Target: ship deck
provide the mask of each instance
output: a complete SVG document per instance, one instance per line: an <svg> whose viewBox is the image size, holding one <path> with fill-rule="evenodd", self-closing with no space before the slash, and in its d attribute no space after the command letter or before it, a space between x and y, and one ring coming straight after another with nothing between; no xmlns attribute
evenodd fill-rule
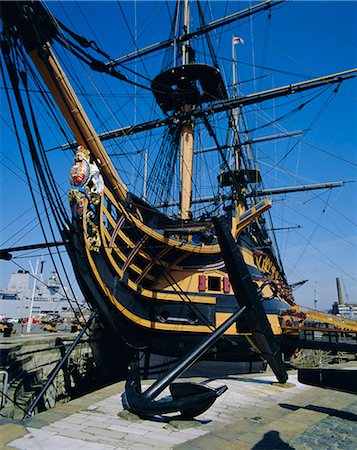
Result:
<svg viewBox="0 0 357 450"><path fill-rule="evenodd" d="M154 448L159 449L274 449L279 448L305 450L316 448L331 448L348 449L357 447L357 397L346 393L313 387L300 384L295 371L289 371L289 383L285 386L276 385L274 377L271 373L243 375L220 375L217 379L195 378L189 380L204 382L212 386L226 384L229 388L210 409L193 421L178 420L174 418L170 421L158 419L154 421L143 420L125 411L122 406L121 395L124 389L124 383L120 382L44 412L24 421L11 422L4 419L0 422L1 448L34 449L80 449L95 450L133 449L137 450ZM357 362L351 362L337 367L357 369Z"/></svg>

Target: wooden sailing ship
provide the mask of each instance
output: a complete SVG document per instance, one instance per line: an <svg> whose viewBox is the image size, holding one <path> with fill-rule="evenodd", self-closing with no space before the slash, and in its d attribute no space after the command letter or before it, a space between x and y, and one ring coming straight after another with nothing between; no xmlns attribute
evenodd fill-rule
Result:
<svg viewBox="0 0 357 450"><path fill-rule="evenodd" d="M163 42L126 56L126 60L142 57L160 48L174 48L176 55L175 64L167 67L151 80L150 89L163 114L161 118L99 134L94 129L52 49L52 43L58 42L83 59L80 46L86 49L94 46L55 19L40 2L21 1L4 3L2 10L3 29L2 52L40 182L53 216L59 227L79 285L87 301L120 344L130 351L144 351L170 356L184 355L227 320L240 304L240 294L232 288L241 274L227 269L227 260L222 251L213 219L219 215L223 217L242 256L250 278L263 307L273 334L287 357L296 351L298 332L306 321L333 325L337 330L357 331L356 324L314 311L303 312L295 303L292 290L266 228L265 213L272 207L268 196L275 192L262 189L260 172L247 156L247 142L242 142L241 126L243 110L246 106L328 85L335 84L356 76L355 69L244 96L228 93L218 64L197 62L194 57L194 38L205 35L209 46L209 34L212 30L280 4L274 1L266 1L217 21L206 23L202 15L200 28L190 30L189 1L177 2L174 23L183 17L183 32ZM147 191L141 198L129 191L103 145L110 139L130 136L163 126L168 130L165 136L180 164L175 167L180 183L175 201L165 196L150 203ZM46 155L41 149L30 103L26 106L28 91L25 77L18 74L17 59L25 58L24 47L31 60L31 69L28 62L24 63L28 71L35 67L72 132L75 142L66 145L76 149L70 176L72 187L69 193L72 217L67 214L52 180L51 169L46 163ZM237 361L254 361L263 358L254 342L250 328L244 321L232 325L207 353L206 358ZM198 198L193 197L194 154L216 150L221 159L214 195ZM110 59L105 63L92 57L86 61L92 68L125 81L125 76L117 69L121 61ZM221 142L210 120L211 116L224 112L225 126L230 133L230 141ZM197 127L203 127L215 146L203 148L196 135ZM333 187L340 183L276 189L275 193ZM172 177L162 166L168 189L172 186ZM211 206L198 211L196 204ZM25 94L18 88L21 80ZM173 214L165 213L171 207Z"/></svg>

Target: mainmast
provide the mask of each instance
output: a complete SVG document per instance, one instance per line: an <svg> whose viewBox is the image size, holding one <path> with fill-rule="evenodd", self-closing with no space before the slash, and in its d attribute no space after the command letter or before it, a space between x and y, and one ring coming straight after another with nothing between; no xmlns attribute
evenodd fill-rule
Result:
<svg viewBox="0 0 357 450"><path fill-rule="evenodd" d="M184 7L184 15L183 34L173 41L179 42L180 48L181 64L165 70L155 77L151 86L157 102L166 115L165 121L175 120L171 125L180 127L181 136L180 155L180 218L185 221L191 218L194 142L194 114L196 110L201 108L204 103L227 99L227 92L220 71L216 66L194 62L194 52L190 44L191 35L189 27L190 21L189 0L178 0L178 5ZM180 8L176 7L176 14L180 14Z"/></svg>
<svg viewBox="0 0 357 450"><path fill-rule="evenodd" d="M180 203L181 207L180 216L182 220L188 220L191 215L192 180L193 172L193 158L194 136L194 125L191 119L187 118L182 122L181 141L181 151L180 166L181 184ZM181 53L182 59L182 63L184 66L191 63L191 56L189 40L187 40L182 46ZM184 33L189 34L189 4L188 0L184 0ZM186 104L180 109L188 115L192 109L192 104Z"/></svg>

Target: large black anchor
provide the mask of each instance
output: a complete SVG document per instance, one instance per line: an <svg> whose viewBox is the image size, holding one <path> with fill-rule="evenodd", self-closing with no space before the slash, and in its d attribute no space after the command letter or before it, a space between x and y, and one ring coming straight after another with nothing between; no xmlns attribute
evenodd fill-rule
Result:
<svg viewBox="0 0 357 450"><path fill-rule="evenodd" d="M288 376L282 358L280 347L275 338L261 302L261 295L253 281L239 248L230 231L224 217L214 219L216 235L235 296L240 309L210 335L187 356L179 362L177 366L142 393L137 363L133 363L129 368L129 375L126 385L126 391L124 395L124 406L130 411L140 416L150 417L179 411L184 418L192 418L200 414L210 407L219 395L223 393L228 387L224 386L217 389L212 389L206 386L190 383L177 383L171 384L170 389L172 399L155 401L157 396L206 352L211 345L245 312L244 321L251 335L252 342L261 355L268 363L280 383L286 383Z"/></svg>
<svg viewBox="0 0 357 450"><path fill-rule="evenodd" d="M134 362L129 365L128 372L128 376L123 397L123 403L125 408L131 412L141 417L150 417L175 412L180 412L182 418L191 419L201 414L209 408L220 395L224 393L228 388L224 385L215 389L202 385L188 382L182 383L171 383L198 360L221 336L231 325L235 323L245 310L245 306L236 312L201 343L193 349L189 355L180 360L176 367L168 372L143 392L141 387L138 362ZM171 398L159 400L155 400L162 391L170 385Z"/></svg>

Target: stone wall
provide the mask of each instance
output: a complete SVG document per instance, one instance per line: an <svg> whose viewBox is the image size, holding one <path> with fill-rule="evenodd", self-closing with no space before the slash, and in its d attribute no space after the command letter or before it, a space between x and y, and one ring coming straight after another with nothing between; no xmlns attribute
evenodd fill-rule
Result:
<svg viewBox="0 0 357 450"><path fill-rule="evenodd" d="M69 347L75 338L75 334L63 333L50 335L13 336L0 339L0 370L8 373L8 385L4 387L5 373L0 378L1 392L7 391L7 398L3 395L3 407L1 413L7 416L19 416L25 411L34 396L43 386L52 370L61 358L61 353ZM39 406L39 410L47 409L59 401L67 401L77 395L82 388L81 381L85 381L92 367L95 367L92 350L87 337L81 340L72 353L67 366L59 372L53 384L48 390L43 401Z"/></svg>

